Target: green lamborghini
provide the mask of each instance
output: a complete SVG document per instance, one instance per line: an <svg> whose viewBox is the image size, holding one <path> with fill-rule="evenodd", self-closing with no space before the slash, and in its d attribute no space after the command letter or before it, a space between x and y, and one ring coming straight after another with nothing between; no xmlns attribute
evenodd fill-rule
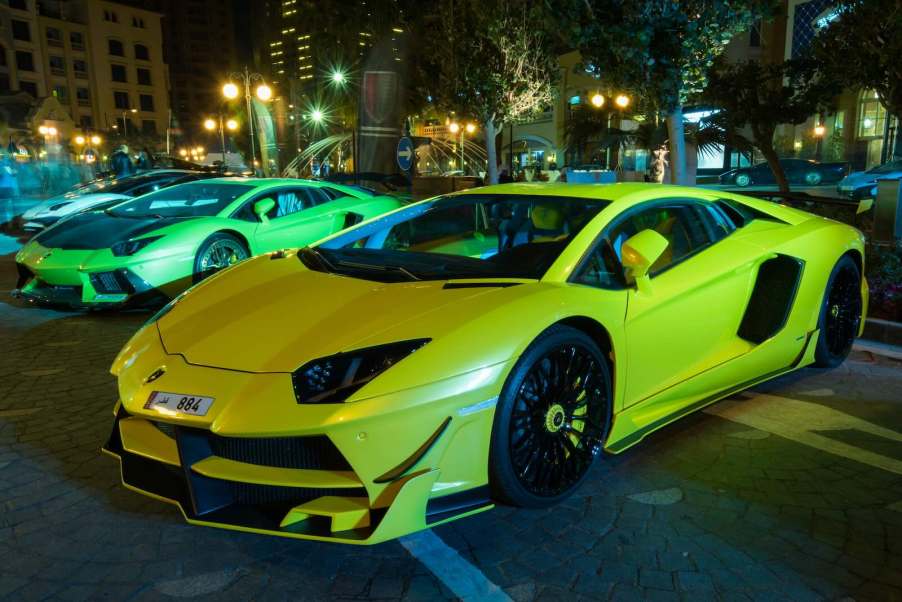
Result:
<svg viewBox="0 0 902 602"><path fill-rule="evenodd" d="M577 490L603 452L620 453L676 419L740 390L807 365L835 367L844 360L861 328L867 303L863 235L851 227L765 201L719 191L636 183L632 184L509 184L474 189L420 202L339 233L306 248L256 257L201 283L162 310L135 335L112 364L120 395L105 452L119 458L124 485L179 506L190 523L298 538L361 544L376 543L491 508L496 501L530 508L555 505Z"/></svg>
<svg viewBox="0 0 902 602"><path fill-rule="evenodd" d="M15 294L28 300L73 306L111 306L166 301L210 274L253 255L282 248L303 246L364 220L400 207L400 202L390 197L377 196L365 189L322 182L291 179L218 178L179 185L129 200L110 208L76 215L33 237L16 256L19 277Z"/></svg>

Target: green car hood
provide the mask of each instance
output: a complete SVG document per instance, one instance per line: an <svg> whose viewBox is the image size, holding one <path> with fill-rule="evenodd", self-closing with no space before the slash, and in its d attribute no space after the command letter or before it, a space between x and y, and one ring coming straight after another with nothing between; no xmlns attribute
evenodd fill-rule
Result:
<svg viewBox="0 0 902 602"><path fill-rule="evenodd" d="M93 250L109 248L115 244L148 234L163 228L197 218L193 217L166 218L144 217L128 217L116 216L101 212L89 212L74 216L37 235L34 240L46 248L70 250Z"/></svg>

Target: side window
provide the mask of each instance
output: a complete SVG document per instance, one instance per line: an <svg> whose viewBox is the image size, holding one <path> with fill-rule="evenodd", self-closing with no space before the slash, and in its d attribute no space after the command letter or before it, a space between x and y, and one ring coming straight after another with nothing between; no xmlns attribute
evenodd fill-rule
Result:
<svg viewBox="0 0 902 602"><path fill-rule="evenodd" d="M708 222L707 211L696 203L675 203L658 205L638 212L621 221L610 230L606 238L619 262L623 243L634 235L646 229L654 230L663 236L669 243L662 255L652 266L650 272L652 276L674 265L712 243L710 231L712 225Z"/></svg>
<svg viewBox="0 0 902 602"><path fill-rule="evenodd" d="M297 188L291 189L281 190L275 193L276 206L267 214L270 219L275 219L293 214L312 207L316 204L313 195L310 194L312 190L307 188Z"/></svg>
<svg viewBox="0 0 902 602"><path fill-rule="evenodd" d="M333 200L344 197L349 196L345 193L336 189L332 188L324 187L319 190L328 197L328 200Z"/></svg>
<svg viewBox="0 0 902 602"><path fill-rule="evenodd" d="M623 268L617 258L608 240L603 239L592 253L574 281L578 283L599 288L610 289L620 289L626 286Z"/></svg>

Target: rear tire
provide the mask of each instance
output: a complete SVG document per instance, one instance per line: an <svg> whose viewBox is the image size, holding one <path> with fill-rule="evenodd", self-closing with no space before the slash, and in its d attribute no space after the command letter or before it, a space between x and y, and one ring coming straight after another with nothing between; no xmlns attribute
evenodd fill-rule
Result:
<svg viewBox="0 0 902 602"><path fill-rule="evenodd" d="M751 177L747 174L742 173L736 175L734 179L736 185L740 187L745 187L749 186L751 182Z"/></svg>
<svg viewBox="0 0 902 602"><path fill-rule="evenodd" d="M815 186L820 184L822 180L822 176L819 172L813 171L815 172L810 172L805 175L805 183L808 185Z"/></svg>
<svg viewBox="0 0 902 602"><path fill-rule="evenodd" d="M837 263L832 271L825 291L818 323L819 334L815 351L815 365L824 368L836 368L849 356L854 340L858 334L861 319L863 302L861 294L861 273L855 261L846 254Z"/></svg>
<svg viewBox="0 0 902 602"><path fill-rule="evenodd" d="M207 238L201 245L196 254L194 263L193 280L196 283L223 269L248 258L250 254L244 242L233 235L223 232L218 232Z"/></svg>
<svg viewBox="0 0 902 602"><path fill-rule="evenodd" d="M498 401L493 427L489 459L489 479L494 498L517 506L539 508L551 506L564 500L576 490L586 477L596 457L600 455L609 432L611 421L611 379L607 363L597 344L583 332L569 327L555 326L538 337L525 351L508 377Z"/></svg>

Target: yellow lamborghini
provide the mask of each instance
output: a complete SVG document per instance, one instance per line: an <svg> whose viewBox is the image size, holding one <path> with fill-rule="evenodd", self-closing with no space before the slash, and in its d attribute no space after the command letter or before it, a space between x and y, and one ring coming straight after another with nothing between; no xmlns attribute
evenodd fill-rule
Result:
<svg viewBox="0 0 902 602"><path fill-rule="evenodd" d="M303 249L270 253L236 265L205 280L169 304L132 338L112 365L121 394L106 451L119 458L126 487L178 505L190 523L293 537L372 544L484 510L499 502L535 508L555 504L574 492L605 453L618 453L677 418L756 383L809 364L831 367L843 362L862 326L867 299L861 234L853 228L786 207L724 192L646 184L588 185L509 184L472 190L420 202L368 221Z"/></svg>

